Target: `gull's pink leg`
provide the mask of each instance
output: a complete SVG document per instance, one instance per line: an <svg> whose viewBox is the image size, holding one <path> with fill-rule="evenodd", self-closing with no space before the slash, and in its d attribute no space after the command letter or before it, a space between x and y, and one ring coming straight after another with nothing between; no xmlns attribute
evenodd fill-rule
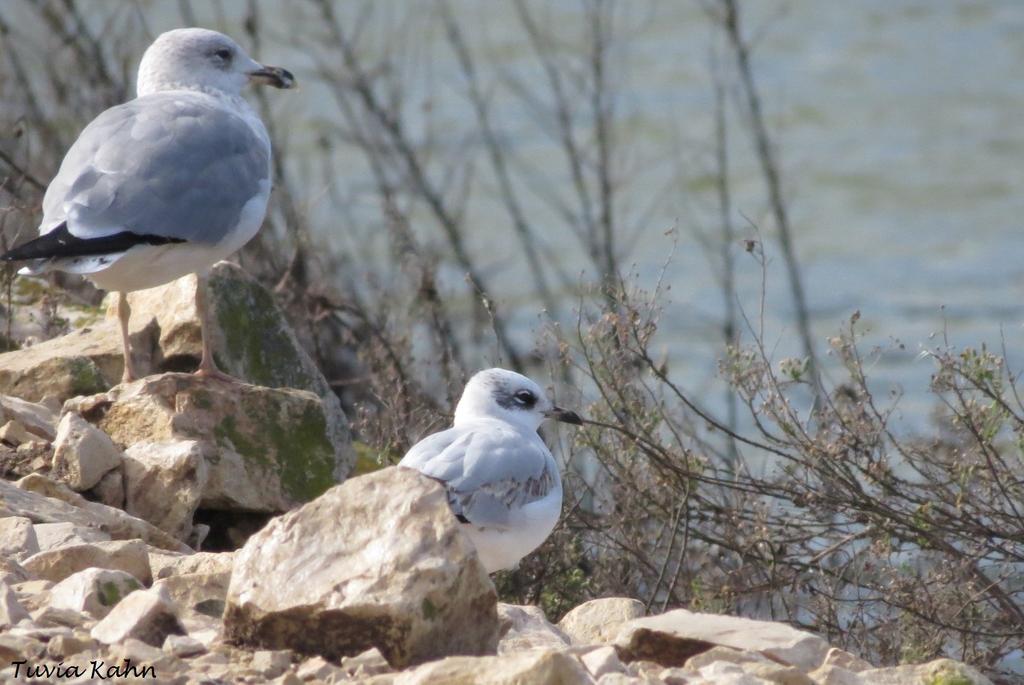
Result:
<svg viewBox="0 0 1024 685"><path fill-rule="evenodd" d="M119 290L118 295L118 300L117 311L120 322L122 336L124 360L124 369L122 377L122 383L127 383L133 381L137 377L132 359L130 342L129 337L129 322L131 310L127 298L127 293Z"/></svg>
<svg viewBox="0 0 1024 685"><path fill-rule="evenodd" d="M196 375L203 377L232 382L242 382L237 379L221 371L216 365L213 354L212 349L207 297L206 288L207 284L204 278L197 275L196 306L200 320L202 341L202 357Z"/></svg>

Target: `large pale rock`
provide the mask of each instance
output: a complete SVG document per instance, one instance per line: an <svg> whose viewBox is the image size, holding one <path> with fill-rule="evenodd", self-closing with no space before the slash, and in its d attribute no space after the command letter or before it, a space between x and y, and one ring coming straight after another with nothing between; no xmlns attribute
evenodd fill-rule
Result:
<svg viewBox="0 0 1024 685"><path fill-rule="evenodd" d="M239 267L228 262L218 262L210 271L208 277L208 301L211 312L211 340L216 361L225 372L256 385L307 390L321 397L330 428L335 433L331 441L344 446L336 479L341 480L349 474L355 458L350 446L348 423L337 396L313 359L307 354L269 291ZM151 320L156 323L160 353L159 371L192 370L200 359L202 342L199 319L195 305L197 278L191 274L161 287L130 293L129 302L133 308L132 331L142 334ZM116 303L111 297L107 310L108 320L116 320Z"/></svg>
<svg viewBox="0 0 1024 685"><path fill-rule="evenodd" d="M479 657L457 656L434 661L398 674L393 681L395 685L431 685L442 682L448 685L517 685L531 683L547 683L561 685L590 685L594 682L579 661L566 653L552 650L533 650L502 656L483 656Z"/></svg>
<svg viewBox="0 0 1024 685"><path fill-rule="evenodd" d="M0 557L20 561L40 551L38 539L30 519L18 516L0 517Z"/></svg>
<svg viewBox="0 0 1024 685"><path fill-rule="evenodd" d="M573 644L587 644L608 643L614 639L622 625L630 621L643 617L646 612L643 604L637 600L623 597L612 597L591 600L579 605L565 614L558 624L558 628L570 638Z"/></svg>
<svg viewBox="0 0 1024 685"><path fill-rule="evenodd" d="M119 325L116 321L103 321L77 330L64 336L52 339L18 350L0 354L0 392L35 401L51 395L63 400L76 396L101 392L119 382L123 369L123 356ZM152 367L152 358L156 345L156 327L150 325L132 335L132 350L140 373L149 373Z"/></svg>
<svg viewBox="0 0 1024 685"><path fill-rule="evenodd" d="M105 474L121 464L122 456L121 451L106 434L76 414L68 412L59 422L54 448L53 462L51 475L61 480L74 490L79 491L87 490L97 485Z"/></svg>
<svg viewBox="0 0 1024 685"><path fill-rule="evenodd" d="M92 628L91 635L94 639L107 644L123 642L130 638L139 640L154 647L162 646L168 635L186 633L176 617L170 604L155 590L133 592L119 602L107 616Z"/></svg>
<svg viewBox="0 0 1024 685"><path fill-rule="evenodd" d="M615 640L615 645L623 661L650 660L665 666L683 666L688 659L717 645L759 652L779 662L796 666L806 671L813 670L822 664L830 647L827 642L817 636L780 623L720 615L695 613L679 609L662 614L634 620L622 626Z"/></svg>
<svg viewBox="0 0 1024 685"><path fill-rule="evenodd" d="M78 544L55 548L44 552L40 552L26 559L23 564L24 568L35 577L58 583L74 573L91 567L121 570L130 574L143 583L149 585L152 581L152 575L145 543L140 540L121 540L115 541Z"/></svg>
<svg viewBox="0 0 1024 685"><path fill-rule="evenodd" d="M36 473L20 479L15 485L0 479L0 515L27 517L35 523L69 523L84 527L97 529L115 539L140 539L156 547L179 552L192 552L191 548L151 524L117 509L95 502L91 502L61 483L57 483Z"/></svg>
<svg viewBox="0 0 1024 685"><path fill-rule="evenodd" d="M95 618L101 618L107 615L112 608L127 595L142 588L140 581L133 575L121 570L91 567L72 574L50 588L49 606L57 608L68 609L89 614Z"/></svg>
<svg viewBox="0 0 1024 685"><path fill-rule="evenodd" d="M209 475L209 467L204 443L191 440L164 442L141 442L133 444L125 451L123 473L126 511L153 524L181 540L186 541L191 537L193 516L200 503Z"/></svg>
<svg viewBox="0 0 1024 685"><path fill-rule="evenodd" d="M55 438L58 419L57 414L44 404L27 401L18 397L0 395L0 414L5 422L12 419L16 420L31 433L46 441L51 441ZM0 365L2 365L2 359L4 355L0 355Z"/></svg>
<svg viewBox="0 0 1024 685"><path fill-rule="evenodd" d="M858 673L865 683L873 685L939 685L992 685L992 681L975 669L965 664L946 658L941 658L928 663L867 670Z"/></svg>
<svg viewBox="0 0 1024 685"><path fill-rule="evenodd" d="M439 484L411 470L388 468L338 485L314 501L273 521L251 538L235 558L224 619L227 638L240 643L271 648L287 648L332 659L353 655L376 646L393 666L399 667L449 655L494 653L498 634L496 593L468 538L461 532Z"/></svg>
<svg viewBox="0 0 1024 685"><path fill-rule="evenodd" d="M95 423L119 445L126 448L139 442L169 442L189 440L201 443L195 447L209 467L200 505L205 508L277 513L320 495L344 473L347 445L335 440L337 433L329 424L322 400L311 392L229 383L188 374L168 373L117 386L110 392L69 402L65 409L76 411Z"/></svg>
<svg viewBox="0 0 1024 685"><path fill-rule="evenodd" d="M498 645L498 654L502 655L518 651L541 648L554 649L563 649L568 647L570 642L568 637L548 621L544 613L538 606L499 604L497 608L500 625L500 639Z"/></svg>

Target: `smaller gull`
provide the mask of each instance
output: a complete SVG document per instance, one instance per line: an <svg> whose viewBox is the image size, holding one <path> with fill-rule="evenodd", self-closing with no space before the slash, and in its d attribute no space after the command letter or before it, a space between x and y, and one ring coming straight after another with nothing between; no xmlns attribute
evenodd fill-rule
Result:
<svg viewBox="0 0 1024 685"><path fill-rule="evenodd" d="M262 122L240 93L249 82L291 89L295 80L289 71L256 63L228 36L203 28L169 30L158 37L142 56L137 83L137 98L107 110L91 122L71 147L44 196L40 236L0 256L0 260L28 262L20 273L32 275L55 269L85 275L102 289L117 291L125 362L123 382L135 378L128 335L129 308L125 293L161 285L191 273L205 274L213 264L238 250L256 234L265 216L271 185L271 151L269 137ZM204 278L197 284L196 305L202 329L202 358L197 374L227 378L215 365L210 344Z"/></svg>
<svg viewBox="0 0 1024 685"><path fill-rule="evenodd" d="M398 465L419 471L445 485L450 506L472 541L487 572L515 568L520 560L543 543L557 523L561 511L562 486L558 467L552 454L536 431L546 418L578 425L583 423L578 415L553 405L535 382L520 374L499 368L477 372L469 381L455 410L453 427L426 437L411 448Z"/></svg>

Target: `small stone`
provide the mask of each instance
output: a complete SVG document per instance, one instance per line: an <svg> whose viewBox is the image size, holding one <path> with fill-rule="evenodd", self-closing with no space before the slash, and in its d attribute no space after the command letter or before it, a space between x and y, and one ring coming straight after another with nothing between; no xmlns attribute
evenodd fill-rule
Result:
<svg viewBox="0 0 1024 685"><path fill-rule="evenodd" d="M6 583L12 585L24 582L28 580L30 576L29 572L20 564L12 558L0 556L0 582Z"/></svg>
<svg viewBox="0 0 1024 685"><path fill-rule="evenodd" d="M64 546L37 553L25 560L23 567L36 577L58 582L79 571L92 567L121 570L131 574L144 584L151 584L152 578L146 546L141 540L117 540L115 541L88 543Z"/></svg>
<svg viewBox="0 0 1024 685"><path fill-rule="evenodd" d="M0 441L17 448L21 444L35 441L38 437L28 432L22 424L16 420L10 420L0 427Z"/></svg>
<svg viewBox="0 0 1024 685"><path fill-rule="evenodd" d="M185 555L158 549L150 549L149 553L151 566L154 578L159 580L175 575L231 573L235 552L201 552Z"/></svg>
<svg viewBox="0 0 1024 685"><path fill-rule="evenodd" d="M593 680L577 659L561 651L539 649L513 653L509 655L473 657L463 656L450 657L425 663L415 669L402 672L397 680L404 685L426 685L436 683L444 683L452 685L472 685L479 683L511 684L516 683L557 683L561 685L592 685Z"/></svg>
<svg viewBox="0 0 1024 685"><path fill-rule="evenodd" d="M250 663L251 668L267 678L274 678L281 674L290 667L292 660L292 652L288 650L257 650L252 653L252 657Z"/></svg>
<svg viewBox="0 0 1024 685"><path fill-rule="evenodd" d="M808 676L816 685L872 685L859 674L844 668L830 664L825 664L809 673Z"/></svg>
<svg viewBox="0 0 1024 685"><path fill-rule="evenodd" d="M370 676L394 672L379 650L372 648L352 657L343 657L340 663L341 667L349 677Z"/></svg>
<svg viewBox="0 0 1024 685"><path fill-rule="evenodd" d="M8 584L4 583L0 585L0 630L7 629L17 624L23 620L30 620L31 618L28 612L21 604L18 600L14 591Z"/></svg>
<svg viewBox="0 0 1024 685"><path fill-rule="evenodd" d="M558 623L558 628L571 639L573 644L594 644L611 642L615 637L620 627L627 622L645 616L644 604L632 598L613 597L591 600L580 605L569 611Z"/></svg>
<svg viewBox="0 0 1024 685"><path fill-rule="evenodd" d="M77 544L110 541L110 536L100 529L78 525L68 522L34 524L34 530L38 543L39 551L45 551L59 547Z"/></svg>
<svg viewBox="0 0 1024 685"><path fill-rule="evenodd" d="M206 645L187 635L179 635L173 634L166 637L163 646L163 650L179 658L187 658L208 652Z"/></svg>
<svg viewBox="0 0 1024 685"><path fill-rule="evenodd" d="M78 611L70 609L45 605L32 612L32 619L35 624L41 627L64 627L75 628L84 627L87 623L91 623L91 618Z"/></svg>
<svg viewBox="0 0 1024 685"><path fill-rule="evenodd" d="M836 666L856 673L874 668L873 665L850 652L834 647L827 652L823 665L827 665Z"/></svg>
<svg viewBox="0 0 1024 685"><path fill-rule="evenodd" d="M193 516L202 498L209 475L207 447L201 442L190 439L155 442L144 441L133 444L124 453L124 471L125 509L128 513L143 519L183 541L191 537Z"/></svg>
<svg viewBox="0 0 1024 685"><path fill-rule="evenodd" d="M50 605L54 607L74 610L88 614L95 618L100 619L107 615L119 601L130 593L143 588L140 582L133 574L120 570L91 567L74 573L58 583L50 590Z"/></svg>
<svg viewBox="0 0 1024 685"><path fill-rule="evenodd" d="M625 669L613 646L605 645L585 653L579 657L581 661L594 678L599 678L606 674L613 673L624 673Z"/></svg>
<svg viewBox="0 0 1024 685"><path fill-rule="evenodd" d="M306 660L297 669L296 673L299 678L304 681L318 680L328 682L333 678L343 678L344 674L341 670L321 657L317 656Z"/></svg>
<svg viewBox="0 0 1024 685"><path fill-rule="evenodd" d="M57 414L45 405L26 401L17 397L5 395L0 395L0 408L7 420L15 419L29 432L48 442L53 441L56 435Z"/></svg>
<svg viewBox="0 0 1024 685"><path fill-rule="evenodd" d="M92 629L91 636L101 642L109 644L121 642L129 638L134 638L156 647L160 647L169 634L186 634L169 604L156 592L150 590L133 592L116 605L112 611Z"/></svg>
<svg viewBox="0 0 1024 685"><path fill-rule="evenodd" d="M75 633L71 635L60 635L53 638L47 643L46 651L49 658L56 660L60 660L88 650L97 649L98 643L86 634L81 634Z"/></svg>
<svg viewBox="0 0 1024 685"><path fill-rule="evenodd" d="M549 622L541 609L535 606L524 606L499 603L497 607L500 626L500 636L497 653L501 655L523 650L539 648L562 649L569 645L569 639L564 633Z"/></svg>
<svg viewBox="0 0 1024 685"><path fill-rule="evenodd" d="M37 537L30 518L16 516L0 518L0 557L12 559L20 561L40 551Z"/></svg>
<svg viewBox="0 0 1024 685"><path fill-rule="evenodd" d="M80 491L87 490L95 486L106 473L120 465L122 461L122 452L105 433L88 422L76 413L70 412L63 416L59 423L55 440L52 471L55 477L68 484L73 490Z"/></svg>
<svg viewBox="0 0 1024 685"><path fill-rule="evenodd" d="M758 652L775 661L809 671L821 665L830 647L822 638L780 623L713 614L694 613L683 609L678 609L662 614L634 620L621 627L615 641L620 657L628 662L640 659L655 661L663 666L682 666L691 658L717 645Z"/></svg>
<svg viewBox="0 0 1024 685"><path fill-rule="evenodd" d="M91 489L98 501L108 506L123 509L125 506L125 499L124 478L121 469L115 468L105 474L96 485Z"/></svg>

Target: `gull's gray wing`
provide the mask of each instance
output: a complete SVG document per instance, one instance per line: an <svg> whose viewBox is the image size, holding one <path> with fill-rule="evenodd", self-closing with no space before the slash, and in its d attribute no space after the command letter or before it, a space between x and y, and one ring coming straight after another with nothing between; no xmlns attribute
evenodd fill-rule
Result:
<svg viewBox="0 0 1024 685"><path fill-rule="evenodd" d="M72 237L88 241L126 232L143 236L208 243L218 243L236 226L244 204L269 191L270 147L265 137L258 134L246 120L219 105L210 95L167 92L148 95L108 109L87 126L65 156L58 173L48 188L43 203L44 216L40 232L45 234L64 225Z"/></svg>
<svg viewBox="0 0 1024 685"><path fill-rule="evenodd" d="M554 461L548 449L537 435L526 436L508 427L488 425L474 428L453 428L429 436L412 447L399 464L417 470L445 484L450 505L457 516L476 525L502 528L510 523L510 510L543 498L560 483Z"/></svg>

